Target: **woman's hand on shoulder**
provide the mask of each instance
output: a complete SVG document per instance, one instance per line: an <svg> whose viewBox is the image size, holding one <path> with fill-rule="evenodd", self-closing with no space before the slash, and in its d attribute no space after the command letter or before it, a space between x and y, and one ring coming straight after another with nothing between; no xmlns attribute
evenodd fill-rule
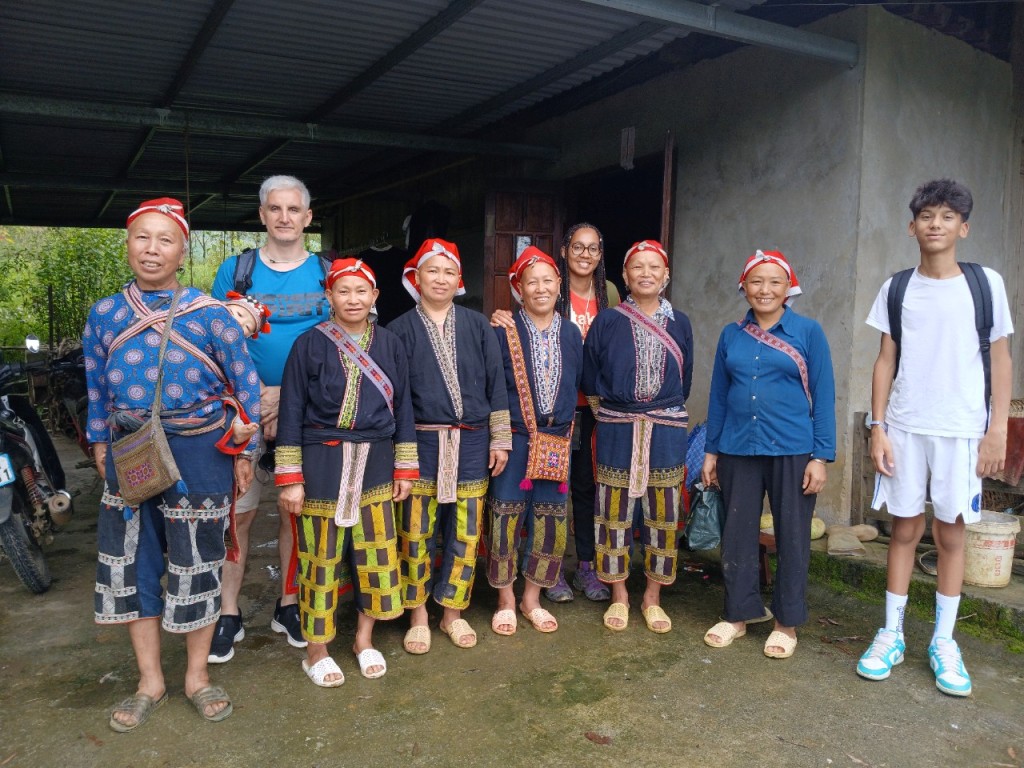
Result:
<svg viewBox="0 0 1024 768"><path fill-rule="evenodd" d="M490 323L492 327L510 329L515 327L513 314L507 310L499 309L494 311L490 319Z"/></svg>

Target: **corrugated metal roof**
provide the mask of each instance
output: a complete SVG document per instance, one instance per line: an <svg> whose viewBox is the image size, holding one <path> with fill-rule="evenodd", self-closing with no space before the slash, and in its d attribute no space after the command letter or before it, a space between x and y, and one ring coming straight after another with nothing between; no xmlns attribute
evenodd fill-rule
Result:
<svg viewBox="0 0 1024 768"><path fill-rule="evenodd" d="M290 172L305 178L313 190L375 184L373 170L425 153L397 133L442 139L446 156L471 154L488 148L458 143L462 137L484 138L489 130L525 111L588 88L625 66L644 61L688 35L687 30L576 0L177 0L5 0L0 7L0 161L0 223L48 223L120 225L125 211L145 188L184 196L186 153L190 194L203 203L193 225L223 227L253 219L257 183L267 173ZM386 150L325 134L329 127L388 133ZM174 118L213 117L224 130L200 130L158 121L153 108L168 108ZM715 2L718 10L744 12L771 0ZM322 126L318 135L288 140L282 138L311 120ZM243 117L243 129L228 124L231 117ZM88 117L73 101L89 102Z"/></svg>

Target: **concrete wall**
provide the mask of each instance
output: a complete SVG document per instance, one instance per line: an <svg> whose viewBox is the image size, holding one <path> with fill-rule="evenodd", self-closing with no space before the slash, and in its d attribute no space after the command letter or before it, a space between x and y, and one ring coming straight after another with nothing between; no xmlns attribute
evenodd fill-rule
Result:
<svg viewBox="0 0 1024 768"><path fill-rule="evenodd" d="M854 321L866 316L882 282L894 271L919 262L919 251L907 228L912 216L907 205L916 187L925 180L942 177L956 178L969 186L975 199L969 236L957 246L958 259L979 262L1000 271L1005 280L1018 331L1014 340L1018 352L1014 394L1024 398L1020 368L1022 308L1021 267L1016 251L1022 227L1022 211L1014 189L1020 189L1019 156L1020 139L1010 66L959 41L881 12L868 13L868 44L866 60L857 277L852 286L855 292ZM850 370L852 404L857 410L869 409L871 368L879 347L878 333L862 326L855 335Z"/></svg>
<svg viewBox="0 0 1024 768"><path fill-rule="evenodd" d="M1018 326L1024 325L1021 257L1024 253L1024 191L1020 175L1024 118L1024 94L1014 92L1011 66L956 40L891 15L879 7L859 7L830 17L810 27L815 31L860 44L861 60L852 70L788 53L750 47L660 78L539 125L521 136L524 142L561 146L563 156L554 164L481 161L410 182L391 191L414 202L433 197L453 208L452 234L462 249L470 294L479 292L483 234L483 196L498 176L566 180L618 166L621 129L635 126L635 157L662 153L667 130L677 139L677 176L671 300L692 317L697 354L690 410L692 421L704 420L714 348L721 328L746 312L735 285L742 263L756 248L779 248L792 260L805 293L793 302L796 311L820 320L830 340L837 382L838 457L817 510L828 521L847 521L851 512L853 413L869 407L870 370L878 349L878 335L863 322L880 284L894 270L917 263L916 245L906 234L909 198L919 183L948 174L969 184L976 197L970 237L963 244L960 257L990 264L1004 274ZM349 205L337 234L342 246L377 236L382 223ZM1024 81L1024 51L1015 50L1018 83ZM1022 360L1024 332L1014 338L1015 358Z"/></svg>
<svg viewBox="0 0 1024 768"><path fill-rule="evenodd" d="M704 419L714 349L721 326L739 318L747 307L735 288L742 261L757 248L779 248L792 260L805 293L793 303L798 312L821 320L830 341L837 381L838 460L818 505L819 514L832 522L846 520L850 513L852 413L867 408L871 366L878 346L877 334L863 324L869 305L884 278L899 267L916 263L917 251L905 234L909 215L906 206L915 187L927 179L950 174L967 182L976 194L976 212L963 255L1001 269L1018 306L1019 266L1009 257L1019 237L1021 212L1007 203L1007 191L1020 183L1009 162L1017 146L1009 65L877 8L859 8L822 20L813 30L860 43L862 55L858 67L847 69L786 53L750 47L640 86L540 126L525 140L562 145L563 158L546 172L549 178L566 178L618 163L620 129L636 126L636 156L660 152L668 129L678 142L672 301L692 317L697 352L690 420Z"/></svg>

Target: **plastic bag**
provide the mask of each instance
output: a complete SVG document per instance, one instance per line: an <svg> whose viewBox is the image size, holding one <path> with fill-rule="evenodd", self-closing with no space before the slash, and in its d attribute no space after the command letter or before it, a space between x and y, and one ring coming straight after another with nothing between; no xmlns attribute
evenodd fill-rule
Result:
<svg viewBox="0 0 1024 768"><path fill-rule="evenodd" d="M720 489L715 487L707 488L700 482L693 485L693 494L691 498L691 512L684 531L684 535L689 549L697 551L715 549L720 543L724 512L724 502Z"/></svg>

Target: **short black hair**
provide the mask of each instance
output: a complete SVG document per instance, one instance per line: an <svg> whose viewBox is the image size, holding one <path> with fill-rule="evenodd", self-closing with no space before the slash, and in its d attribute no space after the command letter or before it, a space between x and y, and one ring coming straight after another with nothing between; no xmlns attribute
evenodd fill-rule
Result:
<svg viewBox="0 0 1024 768"><path fill-rule="evenodd" d="M964 221L968 220L973 207L973 199L970 190L964 185L952 179L939 179L922 184L915 192L909 205L915 219L924 207L946 205L954 211L960 214Z"/></svg>

